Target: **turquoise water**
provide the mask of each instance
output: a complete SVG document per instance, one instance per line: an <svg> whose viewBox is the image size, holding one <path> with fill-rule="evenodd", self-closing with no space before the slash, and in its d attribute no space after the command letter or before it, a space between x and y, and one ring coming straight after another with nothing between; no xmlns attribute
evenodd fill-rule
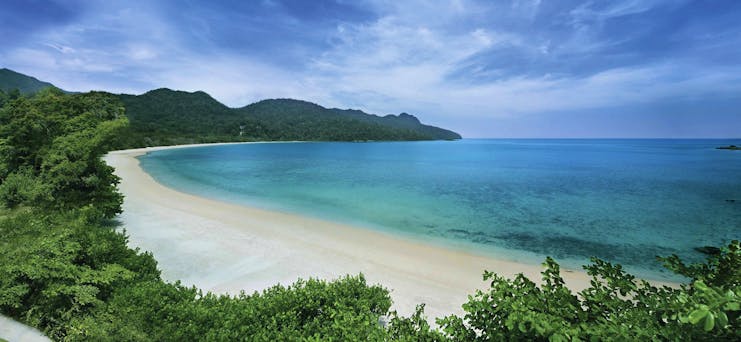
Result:
<svg viewBox="0 0 741 342"><path fill-rule="evenodd" d="M142 165L158 182L182 191L221 200L335 220L393 233L401 236L526 262L540 262L548 254L570 268L585 264L591 255L624 264L629 270L645 277L663 279L670 277L655 260L654 256L674 253L690 260L701 260L703 256L692 248L707 245L719 245L741 237L741 151L715 150L716 145L741 144L738 140L464 140L451 142L303 143L228 145L157 151L141 158Z"/></svg>

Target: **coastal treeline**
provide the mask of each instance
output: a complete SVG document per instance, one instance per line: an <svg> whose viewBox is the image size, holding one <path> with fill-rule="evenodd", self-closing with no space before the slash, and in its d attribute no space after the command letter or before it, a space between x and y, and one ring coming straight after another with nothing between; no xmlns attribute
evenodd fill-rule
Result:
<svg viewBox="0 0 741 342"><path fill-rule="evenodd" d="M357 110L344 110L324 107L305 101L290 99L265 100L238 108L229 108L202 91L186 92L161 88L139 95L115 94L124 104L129 124L112 144L117 149L183 144L269 140L274 141L397 141L420 140L453 140L462 138L459 134L442 128L422 124L416 117L406 114L378 116ZM49 83L2 67L0 71L0 92L29 95L54 86Z"/></svg>
<svg viewBox="0 0 741 342"><path fill-rule="evenodd" d="M230 108L220 103L204 92L199 91L192 93L167 89L157 89L141 95L119 95L126 108L130 123L129 128L117 143L117 149L178 144L272 140L271 141L382 141L461 139L457 133L420 123L417 118L408 114L377 116L354 110L329 109L310 102L290 99L265 100L239 108Z"/></svg>
<svg viewBox="0 0 741 342"><path fill-rule="evenodd" d="M116 96L104 93L68 94L50 88L30 97L0 93L0 312L35 327L56 340L130 341L233 340L396 340L412 341L539 340L740 340L741 248L737 240L715 251L704 264L685 265L676 255L657 260L688 280L678 288L656 287L625 273L621 266L596 259L584 268L593 279L590 287L576 294L566 288L556 261L546 259L539 283L520 275L509 280L488 271L483 274L491 287L472 294L464 305L465 315L437 318L438 327L430 327L421 304L414 315L403 317L388 311L392 303L387 289L367 283L361 274L330 281L313 279L299 280L289 286L277 285L262 292L218 295L163 280L152 254L128 247L124 229L111 220L121 209L122 198L116 189L118 179L100 157L117 145L132 125L124 103Z"/></svg>

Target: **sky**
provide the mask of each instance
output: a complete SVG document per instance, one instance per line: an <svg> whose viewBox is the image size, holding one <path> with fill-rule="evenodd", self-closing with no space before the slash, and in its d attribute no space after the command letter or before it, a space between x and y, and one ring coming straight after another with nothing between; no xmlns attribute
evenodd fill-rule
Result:
<svg viewBox="0 0 741 342"><path fill-rule="evenodd" d="M378 114L407 112L418 116L423 122L452 129L467 137L523 138L648 137L675 138L706 137L741 138L741 0L629 0L591 1L577 0L448 1L386 0L284 1L74 1L0 0L0 66L39 78L69 91L103 90L118 93L140 94L161 87L190 91L203 90L232 108L269 98L293 98L311 101L327 107L352 108Z"/></svg>

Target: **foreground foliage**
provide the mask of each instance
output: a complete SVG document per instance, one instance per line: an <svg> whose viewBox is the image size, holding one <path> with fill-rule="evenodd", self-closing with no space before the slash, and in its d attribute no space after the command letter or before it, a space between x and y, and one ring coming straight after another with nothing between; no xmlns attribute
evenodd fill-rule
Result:
<svg viewBox="0 0 741 342"><path fill-rule="evenodd" d="M504 339L595 340L658 340L700 339L721 340L738 338L740 294L739 281L739 267L732 271L733 277L722 277L728 266L739 263L741 256L738 241L734 241L723 253L702 266L706 272L691 274L684 273L673 263L669 267L687 276L695 276L691 284L679 288L657 287L624 272L620 265L614 265L595 258L585 269L592 278L590 287L576 294L566 288L557 264L550 258L546 259L541 286L521 275L510 281L488 271L483 278L492 282L489 291L479 291L463 306L467 313L464 318L452 316L439 321L445 332L454 340ZM708 280L724 278L708 286ZM714 317L722 318L714 322Z"/></svg>
<svg viewBox="0 0 741 342"><path fill-rule="evenodd" d="M466 315L440 318L435 329L425 317L423 304L408 318L389 311L391 301L387 289L367 284L363 276L349 276L330 282L312 279L300 280L289 286L277 285L262 292L232 296L205 293L193 287L163 281L152 254L128 248L125 235L107 220L120 211L121 197L116 190L118 180L100 159L111 143L120 137L127 122L117 99L103 93L68 95L49 89L32 98L1 93L4 105L0 111L0 302L0 312L38 328L56 340L130 341L233 340L401 340L405 341L536 340L741 340L739 329L740 318L741 248L736 240L702 264L685 265L676 255L660 259L667 268L684 276L690 281L676 288L655 287L624 272L623 268L595 258L585 269L592 278L590 287L576 294L566 288L557 263L548 257L540 285L522 275L509 280L488 271L484 275L490 289L477 291L463 306Z"/></svg>
<svg viewBox="0 0 741 342"><path fill-rule="evenodd" d="M76 95L67 95L55 88L47 88L31 98L21 96L7 102L0 111L0 202L11 208L22 205L46 208L52 210L67 210L84 206L94 206L102 217L110 218L120 212L122 197L115 189L119 179L111 173L113 169L101 160L100 156L108 150L113 139L127 123L122 107L115 97L101 93L92 93Z"/></svg>
<svg viewBox="0 0 741 342"><path fill-rule="evenodd" d="M181 341L195 338L214 340L287 340L303 338L329 339L382 338L385 331L378 325L378 317L387 312L391 304L387 291L379 286L368 286L362 276L346 277L333 282L318 280L301 280L287 287L277 285L260 293L233 296L205 294L195 288L163 282L152 255L127 248L125 237L111 228L94 224L81 218L85 214L72 212L68 215L45 216L30 209L6 216L0 223L1 250L0 255L0 308L3 313L39 328L53 339L131 341Z"/></svg>

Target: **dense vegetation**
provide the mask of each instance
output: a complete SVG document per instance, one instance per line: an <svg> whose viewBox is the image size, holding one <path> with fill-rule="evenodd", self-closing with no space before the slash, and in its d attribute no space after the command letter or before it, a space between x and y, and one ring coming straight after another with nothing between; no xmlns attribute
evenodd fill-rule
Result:
<svg viewBox="0 0 741 342"><path fill-rule="evenodd" d="M238 141L273 140L291 141L295 140L334 141L401 140L461 139L458 134L439 128L421 124L415 117L408 114L392 115L381 117L351 110L328 109L309 102L287 99L265 100L240 108L233 109L225 106L203 92L191 93L166 89L157 89L141 95L119 95L126 107L131 125L117 147L122 148L190 143Z"/></svg>
<svg viewBox="0 0 741 342"><path fill-rule="evenodd" d="M329 109L304 101L288 99L265 100L240 108L230 108L220 103L201 90L192 93L161 88L139 95L116 95L124 104L130 123L114 141L113 146L118 149L153 146L196 143L274 140L292 141L297 140L325 141L452 140L462 138L457 133L437 127L422 124L416 117L408 114L377 116L354 110ZM54 85L7 69L0 69L0 91L7 93L13 91L29 95Z"/></svg>
<svg viewBox="0 0 741 342"><path fill-rule="evenodd" d="M112 168L105 164L99 157L110 148L111 141L127 123L123 108L115 98L102 93L92 93L68 96L55 88L47 88L32 98L20 97L10 101L4 106L0 115L0 202L11 208L21 205L28 205L51 210L65 210L83 206L95 206L97 213L106 218L110 218L119 213L122 196L115 191L116 178L112 173Z"/></svg>
<svg viewBox="0 0 741 342"><path fill-rule="evenodd" d="M232 296L216 295L162 280L152 255L128 248L125 235L108 220L120 211L121 197L116 190L117 179L99 158L125 131L128 122L119 98L103 93L68 95L50 88L31 98L4 96L0 115L0 312L38 328L56 340L166 341L197 340L448 340L457 341L480 340L740 340L741 248L736 240L700 265L685 265L675 256L661 259L668 268L685 276L690 281L679 288L654 287L625 273L620 266L595 259L586 269L593 278L591 287L575 295L565 286L556 262L547 258L541 286L521 275L509 280L486 271L490 289L475 292L463 306L467 314L437 319L439 328L432 329L425 318L422 305L412 317L400 317L388 312L391 302L387 289L367 284L361 274L333 281L301 280L290 286L278 285L262 292Z"/></svg>
<svg viewBox="0 0 741 342"><path fill-rule="evenodd" d="M262 129L234 114L231 109L218 102L207 94L203 92L190 93L165 89L157 89L138 96L132 95L119 95L120 99L126 105L126 114L130 121L130 125L117 144L117 148L125 148L179 144L260 140L264 140L268 137L255 134ZM249 127L249 134L240 136L240 125Z"/></svg>
<svg viewBox="0 0 741 342"><path fill-rule="evenodd" d="M380 116L370 115L358 110L328 109L309 102L287 99L261 101L237 110L247 117L256 120L265 127L270 138L276 140L315 140L346 141L383 140L402 140L461 139L460 135L450 131L435 127L421 124L417 118L408 114Z"/></svg>

